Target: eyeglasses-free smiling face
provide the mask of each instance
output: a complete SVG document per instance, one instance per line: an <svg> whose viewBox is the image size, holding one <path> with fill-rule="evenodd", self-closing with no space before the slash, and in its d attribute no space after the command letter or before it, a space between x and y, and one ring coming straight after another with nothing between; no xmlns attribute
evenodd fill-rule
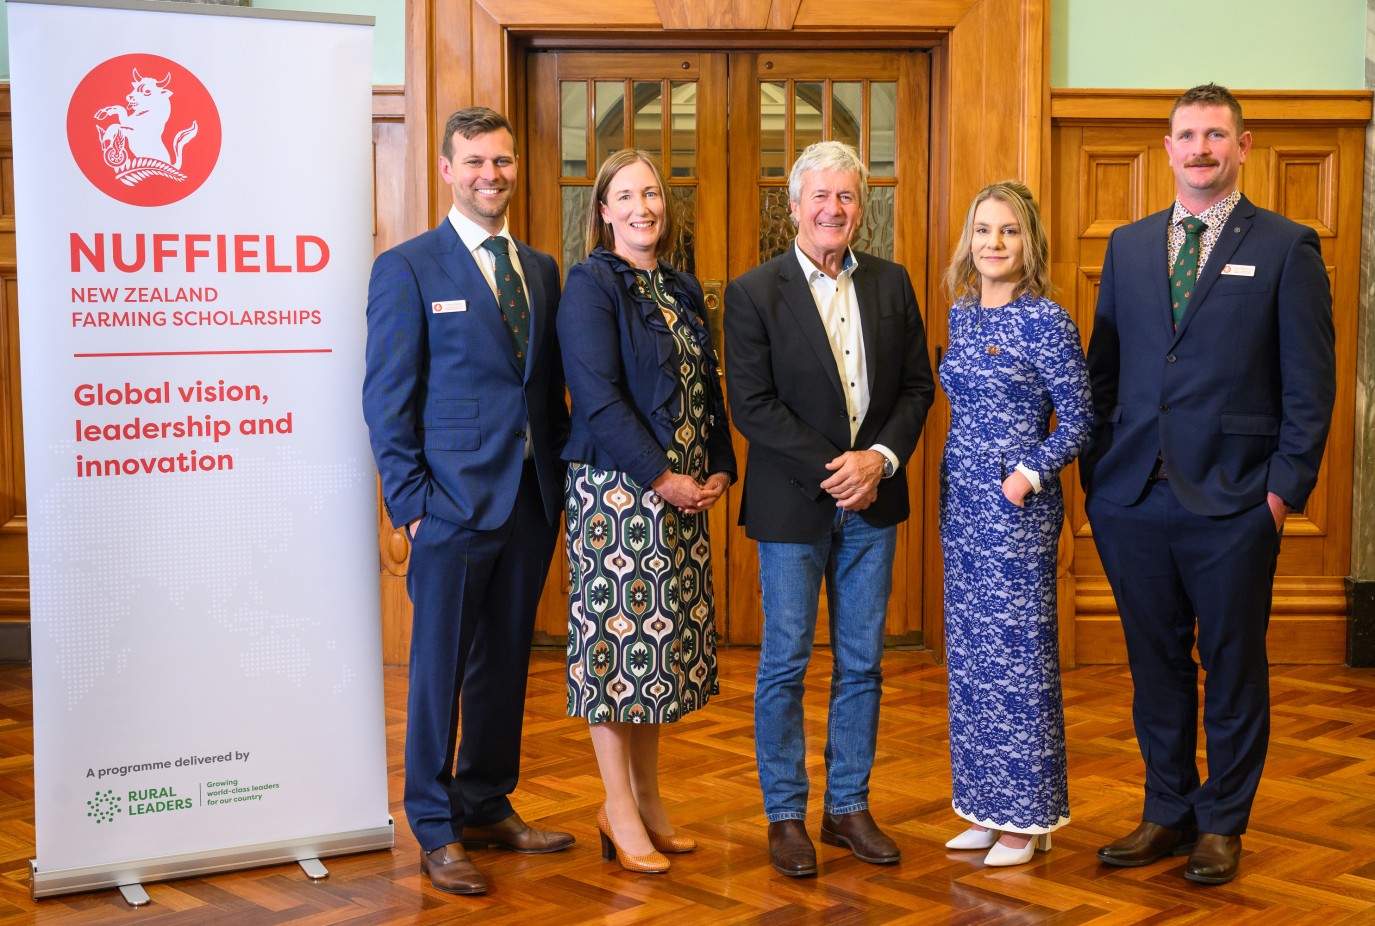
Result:
<svg viewBox="0 0 1375 926"><path fill-rule="evenodd" d="M996 198L987 198L977 206L974 214L970 243L971 257L981 280L981 301L987 305L999 305L1011 301L1024 272L1023 235L1016 214L1009 204Z"/></svg>
<svg viewBox="0 0 1375 926"><path fill-rule="evenodd" d="M856 234L863 212L859 189L859 176L853 171L816 169L803 172L800 199L790 203L791 212L798 225L797 244L812 262L824 269L829 262L827 258L842 256Z"/></svg>
<svg viewBox="0 0 1375 926"><path fill-rule="evenodd" d="M451 160L440 156L439 163L441 178L451 187L454 203L459 212L492 234L500 232L505 222L506 211L516 187L518 164L513 137L508 130L502 128L466 139L458 131L453 134L453 156Z"/></svg>
<svg viewBox="0 0 1375 926"><path fill-rule="evenodd" d="M656 252L664 227L665 201L654 172L646 162L637 160L618 170L607 186L605 201L600 206L601 218L611 226L614 240L614 251L633 265L645 269L652 269L657 266Z"/></svg>
<svg viewBox="0 0 1375 926"><path fill-rule="evenodd" d="M1251 146L1250 131L1237 134L1235 119L1231 109L1224 105L1190 105L1177 108L1171 121L1171 132L1164 141L1170 165L1174 173L1181 202L1195 215L1229 195L1236 186L1241 166L1245 161Z"/></svg>

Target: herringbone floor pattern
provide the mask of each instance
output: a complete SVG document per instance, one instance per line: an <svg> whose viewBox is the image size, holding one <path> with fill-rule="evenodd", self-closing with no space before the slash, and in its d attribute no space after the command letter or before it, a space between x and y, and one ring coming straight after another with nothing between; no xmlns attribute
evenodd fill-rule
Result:
<svg viewBox="0 0 1375 926"><path fill-rule="evenodd" d="M949 810L944 671L921 652L888 653L879 758L872 782L873 811L903 848L902 864L880 868L859 862L840 849L818 845L822 869L817 879L783 879L768 866L751 737L752 679L757 650L727 649L721 659L722 693L709 707L668 732L663 743L663 779L676 823L700 842L697 853L676 856L667 876L633 875L600 860L594 818L601 793L584 724L564 717L563 659L557 651L535 653L527 713L523 778L515 801L525 819L572 831L579 843L567 852L539 857L487 850L473 855L495 888L484 897L455 897L433 890L417 871L417 850L400 809L405 672L387 669L390 795L398 832L396 850L326 860L332 877L313 884L293 865L148 885L153 906L131 911L113 890L33 902L27 892L27 861L34 852L31 699L27 668L0 669L0 926L104 924L277 924L371 926L445 923L529 926L573 924L973 924L1282 923L1286 926L1375 923L1375 671L1328 667L1277 667L1273 673L1273 736L1270 759L1245 846L1242 878L1225 887L1199 888L1181 878L1182 858L1130 870L1106 868L1093 857L1097 846L1131 829L1138 820L1141 768L1129 716L1131 680L1123 667L1078 668L1065 674L1073 823L1055 834L1055 850L1018 869L986 869L979 853L948 852L941 843L961 828ZM807 694L811 753L820 754L829 652L818 649ZM811 829L815 835L820 806L813 806Z"/></svg>

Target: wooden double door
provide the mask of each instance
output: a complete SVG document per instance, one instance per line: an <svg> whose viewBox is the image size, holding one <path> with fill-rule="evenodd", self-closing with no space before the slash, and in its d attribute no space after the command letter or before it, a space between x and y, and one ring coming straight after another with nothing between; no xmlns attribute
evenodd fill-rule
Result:
<svg viewBox="0 0 1375 926"><path fill-rule="evenodd" d="M844 52L625 52L549 50L529 53L526 80L528 106L522 162L527 208L527 238L535 246L557 256L564 271L585 257L585 230L595 173L608 154L628 146L649 150L664 164L669 199L681 230L671 258L674 265L694 274L702 283L718 352L721 348L724 283L789 248L795 232L788 205L787 175L797 154L812 142L833 139L854 144L870 169L870 196L856 248L905 264L918 294L927 293L930 119L930 55L922 51ZM901 529L886 631L891 643L919 644L933 636L927 622L940 620L938 572L934 599L923 581L936 550L933 464L924 457L930 442L924 439L907 471L914 513ZM718 634L723 643L758 644L762 626L756 548L738 525L739 484L711 514ZM561 543L541 605L537 633L545 640L561 640L566 633L567 570ZM734 445L743 471L747 445L737 434ZM824 601L817 639L827 640Z"/></svg>

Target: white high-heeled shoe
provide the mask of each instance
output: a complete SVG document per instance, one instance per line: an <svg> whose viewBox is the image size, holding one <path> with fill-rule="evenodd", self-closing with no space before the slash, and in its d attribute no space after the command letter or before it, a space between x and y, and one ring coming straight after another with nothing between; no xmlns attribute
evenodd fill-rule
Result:
<svg viewBox="0 0 1375 926"><path fill-rule="evenodd" d="M995 845L1000 835L999 831L970 828L945 843L945 848L957 850L981 850L988 849Z"/></svg>
<svg viewBox="0 0 1375 926"><path fill-rule="evenodd" d="M1031 861L1035 851L1049 851L1051 847L1051 834L1046 833L1031 837L1024 847L1018 848L1009 847L1000 843L995 843L986 856L984 861L987 866L994 867L1005 867L1025 864Z"/></svg>

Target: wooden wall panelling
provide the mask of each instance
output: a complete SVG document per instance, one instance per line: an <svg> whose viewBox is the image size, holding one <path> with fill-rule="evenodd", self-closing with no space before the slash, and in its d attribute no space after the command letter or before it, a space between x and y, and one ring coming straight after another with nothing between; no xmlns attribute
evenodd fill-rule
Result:
<svg viewBox="0 0 1375 926"><path fill-rule="evenodd" d="M411 222L419 228L433 223L449 204L438 185L433 162L414 152L416 146L434 142L433 135L451 110L474 103L505 106L520 130L528 98L523 57L528 47L705 48L835 47L860 48L927 47L932 49L932 162L925 300L929 327L943 339L946 302L936 284L948 256L952 213L959 219L972 193L992 179L1024 175L1035 188L1043 184L1049 144L1048 69L1048 4L1043 0L933 0L917 5L875 0L855 0L840 7L829 0L772 0L764 29L741 31L739 25L759 9L693 0L624 0L611 22L603 0L408 0L408 85L423 94L408 111L413 165L428 164L419 211ZM926 613L940 615L939 547L928 541L922 564L923 586L907 593L922 596ZM922 498L909 530L921 529L928 538L936 538L937 507ZM511 221L517 233L530 226L527 204L518 192ZM936 486L935 448L926 451L925 485ZM944 433L943 409L934 410L926 434ZM941 639L936 618L931 642L939 652Z"/></svg>
<svg viewBox="0 0 1375 926"><path fill-rule="evenodd" d="M19 328L16 271L12 129L8 83L0 86L0 537L0 661L26 661L29 655L29 592L27 538L27 515L23 455Z"/></svg>
<svg viewBox="0 0 1375 926"><path fill-rule="evenodd" d="M1317 230L1333 289L1338 385L1331 436L1317 486L1305 511L1289 518L1279 561L1270 634L1270 658L1278 662L1341 662L1345 652L1345 575L1349 567L1357 298L1365 125L1371 114L1370 93L1238 93L1254 143L1239 182L1241 191L1260 206L1278 211ZM1173 176L1162 146L1169 108L1178 91L1056 91L1052 98L1052 271L1063 302L1087 339L1091 333L1099 277L1108 237L1114 228L1166 207L1174 198ZM1125 651L1115 605L1092 540L1075 474L1067 493L1074 565L1071 581L1075 618L1060 638L1066 662L1123 662Z"/></svg>

